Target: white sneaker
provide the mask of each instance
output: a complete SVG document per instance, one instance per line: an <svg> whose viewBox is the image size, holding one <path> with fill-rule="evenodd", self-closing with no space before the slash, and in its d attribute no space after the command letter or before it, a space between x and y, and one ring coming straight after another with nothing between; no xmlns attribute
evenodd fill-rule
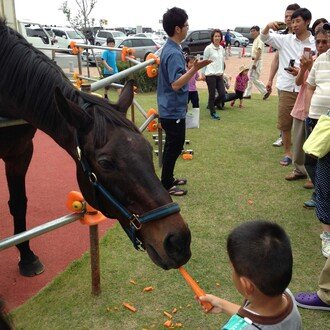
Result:
<svg viewBox="0 0 330 330"><path fill-rule="evenodd" d="M284 145L283 144L282 137L279 137L272 145L276 147L280 147Z"/></svg>
<svg viewBox="0 0 330 330"><path fill-rule="evenodd" d="M329 258L330 252L330 233L326 233L324 231L320 236L322 240L322 253L324 257Z"/></svg>

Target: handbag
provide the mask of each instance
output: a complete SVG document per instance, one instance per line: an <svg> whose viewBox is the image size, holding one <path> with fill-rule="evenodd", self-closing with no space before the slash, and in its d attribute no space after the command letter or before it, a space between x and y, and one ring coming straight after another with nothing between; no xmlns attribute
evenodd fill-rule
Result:
<svg viewBox="0 0 330 330"><path fill-rule="evenodd" d="M186 129L195 128L199 128L200 116L200 109L198 108L191 108L190 110L189 108L186 114Z"/></svg>
<svg viewBox="0 0 330 330"><path fill-rule="evenodd" d="M308 154L317 158L322 158L330 152L330 110L327 115L321 115L318 121L313 130L303 145L303 149L307 155Z"/></svg>

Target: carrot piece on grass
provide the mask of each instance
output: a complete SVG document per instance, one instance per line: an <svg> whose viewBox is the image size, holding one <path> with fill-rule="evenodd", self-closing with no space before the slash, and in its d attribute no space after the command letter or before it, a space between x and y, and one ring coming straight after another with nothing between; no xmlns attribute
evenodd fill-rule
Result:
<svg viewBox="0 0 330 330"><path fill-rule="evenodd" d="M146 286L143 290L143 292L150 292L154 290L155 289L151 286L147 287Z"/></svg>
<svg viewBox="0 0 330 330"><path fill-rule="evenodd" d="M136 308L128 303L123 302L122 305L129 310L133 312L135 312L138 310Z"/></svg>
<svg viewBox="0 0 330 330"><path fill-rule="evenodd" d="M166 320L168 321L165 321L163 325L164 325L164 327L168 328L172 327L172 321L170 320Z"/></svg>
<svg viewBox="0 0 330 330"><path fill-rule="evenodd" d="M165 311L164 310L163 314L170 319L172 319L172 315L169 313Z"/></svg>
<svg viewBox="0 0 330 330"><path fill-rule="evenodd" d="M131 279L129 282L132 284L136 285L137 284L135 280Z"/></svg>
<svg viewBox="0 0 330 330"><path fill-rule="evenodd" d="M177 308L173 308L172 313L173 314L175 314L177 312Z"/></svg>
<svg viewBox="0 0 330 330"><path fill-rule="evenodd" d="M179 270L181 274L189 285L197 297L204 296L205 294L205 292L197 283L188 273L183 267L179 267ZM213 307L213 305L207 302L202 302L201 300L201 303L205 311L210 311Z"/></svg>

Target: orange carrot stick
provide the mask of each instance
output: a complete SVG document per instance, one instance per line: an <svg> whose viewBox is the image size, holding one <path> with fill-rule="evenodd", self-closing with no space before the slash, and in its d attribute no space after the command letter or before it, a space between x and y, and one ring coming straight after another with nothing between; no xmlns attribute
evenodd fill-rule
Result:
<svg viewBox="0 0 330 330"><path fill-rule="evenodd" d="M188 273L183 267L179 267L179 270L181 274L198 298L199 297L205 295L205 292L197 283ZM201 300L201 304L202 304L204 309L206 312L210 311L213 307L213 305L208 302L202 302Z"/></svg>

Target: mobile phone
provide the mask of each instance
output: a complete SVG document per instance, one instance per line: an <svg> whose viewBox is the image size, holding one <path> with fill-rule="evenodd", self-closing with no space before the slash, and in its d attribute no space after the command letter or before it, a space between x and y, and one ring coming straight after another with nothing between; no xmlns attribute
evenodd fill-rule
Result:
<svg viewBox="0 0 330 330"><path fill-rule="evenodd" d="M311 48L307 47L304 47L303 54L304 57L308 59L309 58L311 57Z"/></svg>
<svg viewBox="0 0 330 330"><path fill-rule="evenodd" d="M286 24L284 22L278 21L276 23L278 27L278 30L282 30L286 29Z"/></svg>
<svg viewBox="0 0 330 330"><path fill-rule="evenodd" d="M285 67L284 70L291 72L293 71L293 66L294 68L295 61L294 59L290 59L288 67Z"/></svg>

